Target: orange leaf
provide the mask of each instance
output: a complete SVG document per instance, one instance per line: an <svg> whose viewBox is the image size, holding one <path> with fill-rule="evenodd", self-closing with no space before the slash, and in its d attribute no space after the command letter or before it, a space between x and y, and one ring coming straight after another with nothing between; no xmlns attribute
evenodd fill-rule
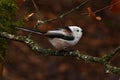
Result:
<svg viewBox="0 0 120 80"><path fill-rule="evenodd" d="M111 4L113 4L110 8L110 10L114 13L120 14L120 0L112 0Z"/></svg>
<svg viewBox="0 0 120 80"><path fill-rule="evenodd" d="M96 16L96 20L101 21L102 19L100 16Z"/></svg>
<svg viewBox="0 0 120 80"><path fill-rule="evenodd" d="M91 9L91 7L88 7L87 9L89 16L93 18L94 19L99 20L97 21L101 21L102 18L100 16L96 16L96 15Z"/></svg>
<svg viewBox="0 0 120 80"><path fill-rule="evenodd" d="M31 13L24 18L26 19L24 20L29 21L29 18L33 16L34 14L35 13Z"/></svg>
<svg viewBox="0 0 120 80"><path fill-rule="evenodd" d="M91 7L88 7L87 9L89 16L94 17L96 16L94 12L91 10Z"/></svg>

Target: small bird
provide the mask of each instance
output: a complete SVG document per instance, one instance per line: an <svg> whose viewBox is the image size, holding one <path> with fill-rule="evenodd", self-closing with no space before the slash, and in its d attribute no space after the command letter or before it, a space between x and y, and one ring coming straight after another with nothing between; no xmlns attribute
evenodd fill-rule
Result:
<svg viewBox="0 0 120 80"><path fill-rule="evenodd" d="M73 46L78 43L78 42L82 36L83 32L82 34L82 29L80 27L76 26L67 26L69 27L64 27L53 30L50 30L46 32L42 32L37 30L25 28L23 27L15 27L15 28L26 31L38 34L48 37L49 42L53 45L54 48L58 50L62 50L68 47Z"/></svg>

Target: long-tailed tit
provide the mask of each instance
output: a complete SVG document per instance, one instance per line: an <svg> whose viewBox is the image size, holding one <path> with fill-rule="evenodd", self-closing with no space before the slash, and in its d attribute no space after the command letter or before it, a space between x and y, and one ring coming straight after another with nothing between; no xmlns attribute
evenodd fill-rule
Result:
<svg viewBox="0 0 120 80"><path fill-rule="evenodd" d="M70 46L74 46L77 42L78 44L78 42L80 39L82 35L82 29L80 27L76 26L70 26L66 27L63 27L55 30L51 30L46 32L43 32L36 30L24 28L22 27L23 28L19 27L15 27L18 29L19 29L31 32L46 36L47 38L48 36L49 41L57 50L61 50L66 48Z"/></svg>

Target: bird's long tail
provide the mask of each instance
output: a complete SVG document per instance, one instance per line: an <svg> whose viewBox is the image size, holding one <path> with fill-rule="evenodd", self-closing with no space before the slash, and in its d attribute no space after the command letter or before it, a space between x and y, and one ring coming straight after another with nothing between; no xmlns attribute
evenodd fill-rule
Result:
<svg viewBox="0 0 120 80"><path fill-rule="evenodd" d="M18 29L26 31L33 33L40 34L41 35L47 32L44 32L37 30L27 28L23 27L19 27L15 26L16 29Z"/></svg>

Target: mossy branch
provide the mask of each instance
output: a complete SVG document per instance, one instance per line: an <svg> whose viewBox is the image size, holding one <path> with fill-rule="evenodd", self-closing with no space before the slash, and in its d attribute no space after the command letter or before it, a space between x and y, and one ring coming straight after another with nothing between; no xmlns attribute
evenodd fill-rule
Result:
<svg viewBox="0 0 120 80"><path fill-rule="evenodd" d="M102 57L98 58L100 57L95 57L84 54L82 54L79 50L71 51L55 51L51 49L45 49L40 46L41 45L36 44L33 40L26 36L18 36L11 34L10 34L6 32L0 32L0 35L1 37L9 39L14 40L25 43L27 45L33 50L37 51L40 55L43 54L41 55L50 56L70 56L74 57L78 60L82 60L86 62L90 62L88 63L92 62L100 64L104 66L107 73L111 73L120 74L120 67L116 67L111 65L109 62L110 58L111 60L113 56L114 57L118 52L119 50L120 52L120 46L119 46L111 52L106 56L104 58Z"/></svg>

